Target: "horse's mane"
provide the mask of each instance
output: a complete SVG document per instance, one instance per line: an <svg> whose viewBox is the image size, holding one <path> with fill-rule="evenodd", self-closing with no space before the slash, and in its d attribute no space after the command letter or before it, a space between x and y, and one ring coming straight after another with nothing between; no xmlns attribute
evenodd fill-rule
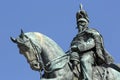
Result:
<svg viewBox="0 0 120 80"><path fill-rule="evenodd" d="M37 32L28 32L24 34L26 35L26 36L30 38L35 45L40 46L41 43L42 45L45 41L53 46L57 47L56 48L64 53L64 52L60 46L53 40L47 36L41 33Z"/></svg>

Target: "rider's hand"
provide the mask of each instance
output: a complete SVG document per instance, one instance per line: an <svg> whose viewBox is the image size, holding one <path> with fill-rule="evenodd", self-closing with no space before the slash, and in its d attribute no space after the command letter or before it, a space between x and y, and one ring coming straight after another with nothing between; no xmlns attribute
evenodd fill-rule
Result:
<svg viewBox="0 0 120 80"><path fill-rule="evenodd" d="M78 46L74 45L72 46L71 47L72 52L73 51L77 51L78 50Z"/></svg>

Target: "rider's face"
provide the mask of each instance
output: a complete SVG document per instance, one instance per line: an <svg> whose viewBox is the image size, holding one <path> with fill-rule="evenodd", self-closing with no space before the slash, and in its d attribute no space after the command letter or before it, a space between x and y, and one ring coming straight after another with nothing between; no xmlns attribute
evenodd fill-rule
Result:
<svg viewBox="0 0 120 80"><path fill-rule="evenodd" d="M83 31L87 26L87 22L83 21L79 21L78 23L78 27L79 31Z"/></svg>
<svg viewBox="0 0 120 80"><path fill-rule="evenodd" d="M80 21L79 20L78 25L83 26L87 25L86 24L86 22L84 21Z"/></svg>

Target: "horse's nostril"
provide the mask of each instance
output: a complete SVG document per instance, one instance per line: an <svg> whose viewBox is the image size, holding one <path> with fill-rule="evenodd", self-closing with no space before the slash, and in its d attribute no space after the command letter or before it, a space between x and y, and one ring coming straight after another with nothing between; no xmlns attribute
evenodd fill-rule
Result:
<svg viewBox="0 0 120 80"><path fill-rule="evenodd" d="M38 64L34 64L34 66L38 66Z"/></svg>

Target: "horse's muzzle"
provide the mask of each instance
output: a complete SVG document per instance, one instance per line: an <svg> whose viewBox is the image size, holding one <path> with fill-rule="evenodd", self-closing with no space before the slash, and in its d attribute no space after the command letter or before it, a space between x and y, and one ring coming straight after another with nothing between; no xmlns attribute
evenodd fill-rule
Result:
<svg viewBox="0 0 120 80"><path fill-rule="evenodd" d="M34 60L30 62L29 62L31 69L38 71L40 71L40 63L35 60Z"/></svg>

